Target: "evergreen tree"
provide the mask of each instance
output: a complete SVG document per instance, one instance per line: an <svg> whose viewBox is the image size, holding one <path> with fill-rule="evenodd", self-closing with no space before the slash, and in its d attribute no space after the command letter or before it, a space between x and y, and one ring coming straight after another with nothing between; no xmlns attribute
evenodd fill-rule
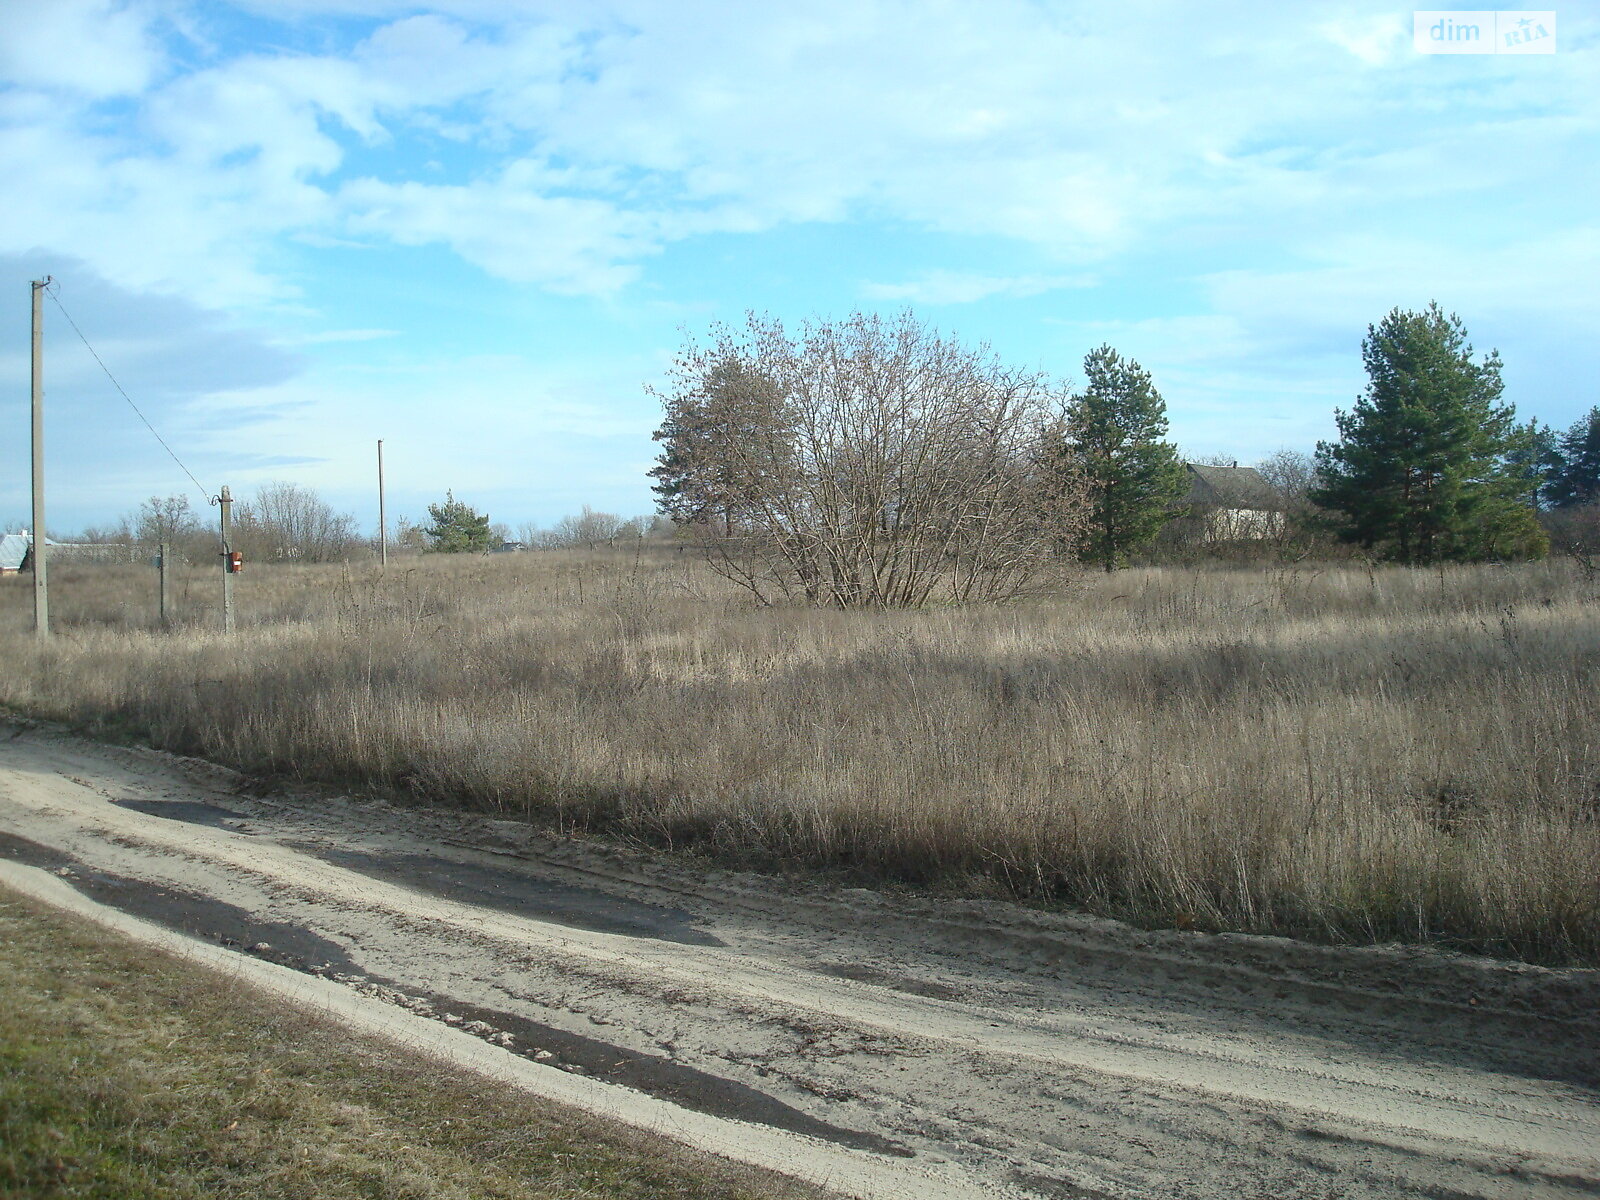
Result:
<svg viewBox="0 0 1600 1200"><path fill-rule="evenodd" d="M1433 303L1423 312L1392 310L1363 340L1363 358L1370 382L1352 410L1335 412L1340 441L1318 444L1317 461L1321 486L1312 492L1313 501L1333 513L1340 538L1404 563L1541 556L1548 547L1530 505L1537 482L1528 462L1533 452L1527 427L1517 427L1513 405L1501 403L1501 362L1495 351L1476 363L1462 322Z"/></svg>
<svg viewBox="0 0 1600 1200"><path fill-rule="evenodd" d="M1557 446L1557 463L1546 492L1549 502L1556 508L1571 508L1600 502L1600 405L1573 424L1559 440Z"/></svg>
<svg viewBox="0 0 1600 1200"><path fill-rule="evenodd" d="M488 550L491 542L489 515L477 513L470 505L455 499L452 491L447 491L446 502L428 505L432 523L423 531L428 539L427 551L444 553L483 552Z"/></svg>
<svg viewBox="0 0 1600 1200"><path fill-rule="evenodd" d="M1562 458L1559 447L1559 438L1554 429L1534 419L1516 431L1512 448L1506 456L1507 463L1513 470L1526 476L1531 487L1527 499L1536 508L1542 508L1554 503L1554 489L1560 473Z"/></svg>
<svg viewBox="0 0 1600 1200"><path fill-rule="evenodd" d="M1113 348L1105 344L1085 356L1085 390L1073 397L1068 412L1067 452L1082 471L1089 487L1090 506L1082 552L1084 558L1110 571L1126 562L1129 552L1152 540L1174 512L1189 483L1176 446L1164 440L1168 427L1163 400L1148 374L1137 362L1122 359Z"/></svg>
<svg viewBox="0 0 1600 1200"><path fill-rule="evenodd" d="M793 432L783 389L772 379L728 352L711 364L702 375L664 397L664 421L652 436L664 446L651 472L659 511L680 524L719 525L725 534L732 534L737 510L754 495L768 493L789 464L780 443Z"/></svg>

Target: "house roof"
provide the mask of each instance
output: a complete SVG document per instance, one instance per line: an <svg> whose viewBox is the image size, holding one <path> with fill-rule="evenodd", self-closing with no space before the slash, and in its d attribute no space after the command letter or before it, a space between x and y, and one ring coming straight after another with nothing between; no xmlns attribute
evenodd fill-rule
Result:
<svg viewBox="0 0 1600 1200"><path fill-rule="evenodd" d="M6 533L0 536L0 570L15 571L19 570L29 547L31 539L27 535L19 533Z"/></svg>
<svg viewBox="0 0 1600 1200"><path fill-rule="evenodd" d="M0 534L0 570L19 571L25 561L33 538L26 532ZM63 543L47 538L45 543L48 547L66 550L78 550L97 549L98 547L85 544Z"/></svg>
<svg viewBox="0 0 1600 1200"><path fill-rule="evenodd" d="M1190 477L1190 489L1185 499L1186 503L1238 510L1283 511L1286 507L1283 496L1254 468L1186 464Z"/></svg>

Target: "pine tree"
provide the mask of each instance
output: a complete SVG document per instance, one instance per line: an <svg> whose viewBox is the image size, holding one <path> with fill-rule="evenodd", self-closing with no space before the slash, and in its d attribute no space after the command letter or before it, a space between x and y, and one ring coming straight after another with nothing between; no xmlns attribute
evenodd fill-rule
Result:
<svg viewBox="0 0 1600 1200"><path fill-rule="evenodd" d="M1129 552L1151 541L1174 512L1187 487L1187 476L1175 446L1164 440L1168 427L1163 400L1148 374L1137 362L1122 359L1112 347L1104 345L1085 356L1086 388L1072 399L1068 414L1067 453L1082 469L1090 490L1090 509L1082 556L1110 571L1126 562Z"/></svg>
<svg viewBox="0 0 1600 1200"><path fill-rule="evenodd" d="M1571 508L1600 502L1600 405L1572 425L1557 443L1557 463L1547 490L1547 499L1555 508Z"/></svg>
<svg viewBox="0 0 1600 1200"><path fill-rule="evenodd" d="M664 396L664 421L652 436L664 446L652 471L658 510L680 524L715 524L731 535L737 508L755 492L764 492L772 478L754 479L755 475L773 476L773 463L783 464L786 454L773 452L773 442L790 432L783 390L772 380L730 354L713 363L701 376L685 380L679 388Z"/></svg>
<svg viewBox="0 0 1600 1200"><path fill-rule="evenodd" d="M1363 340L1363 358L1369 378L1367 389L1351 411L1336 411L1339 442L1318 444L1317 461L1321 486L1312 492L1313 501L1334 514L1339 536L1384 557L1407 563L1541 556L1547 547L1530 502L1537 483L1529 464L1528 428L1516 426L1514 406L1502 403L1501 361L1494 351L1476 363L1462 322L1433 303L1423 312L1392 310Z"/></svg>
<svg viewBox="0 0 1600 1200"><path fill-rule="evenodd" d="M1537 510L1554 503L1554 490L1563 464L1559 446L1560 439L1553 428L1534 419L1516 430L1512 448L1505 457L1507 463L1513 470L1526 476L1530 485L1529 500Z"/></svg>
<svg viewBox="0 0 1600 1200"><path fill-rule="evenodd" d="M491 541L490 520L487 514L479 514L470 505L455 499L452 491L447 491L446 502L428 505L432 524L423 530L429 540L426 551L443 553L480 552L488 551Z"/></svg>

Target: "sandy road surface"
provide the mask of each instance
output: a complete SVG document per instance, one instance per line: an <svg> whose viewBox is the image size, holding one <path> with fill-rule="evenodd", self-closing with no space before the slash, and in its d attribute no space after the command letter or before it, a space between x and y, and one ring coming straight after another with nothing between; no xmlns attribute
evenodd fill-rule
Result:
<svg viewBox="0 0 1600 1200"><path fill-rule="evenodd" d="M1270 938L1139 932L1112 922L1036 913L997 903L939 901L805 887L546 838L513 823L304 795L260 795L232 772L170 756L87 744L49 731L0 726L0 859L0 882L69 885L80 897L235 952L224 956L339 999L339 1006L449 1033L433 1050L504 1067L524 1084L866 1196L1214 1197L1600 1197L1600 972L1543 970L1400 949L1334 950Z"/></svg>

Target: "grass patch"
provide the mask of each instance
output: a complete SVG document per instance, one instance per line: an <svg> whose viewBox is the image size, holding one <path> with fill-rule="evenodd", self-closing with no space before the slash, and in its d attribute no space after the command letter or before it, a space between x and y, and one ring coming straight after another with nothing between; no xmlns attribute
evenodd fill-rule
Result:
<svg viewBox="0 0 1600 1200"><path fill-rule="evenodd" d="M373 1040L161 951L133 945L83 920L0 889L0 1197L182 1200L214 1197L340 1200L504 1200L679 1197L696 1200L821 1197L821 1193L789 1180L694 1152L666 1140L556 1105Z"/></svg>

